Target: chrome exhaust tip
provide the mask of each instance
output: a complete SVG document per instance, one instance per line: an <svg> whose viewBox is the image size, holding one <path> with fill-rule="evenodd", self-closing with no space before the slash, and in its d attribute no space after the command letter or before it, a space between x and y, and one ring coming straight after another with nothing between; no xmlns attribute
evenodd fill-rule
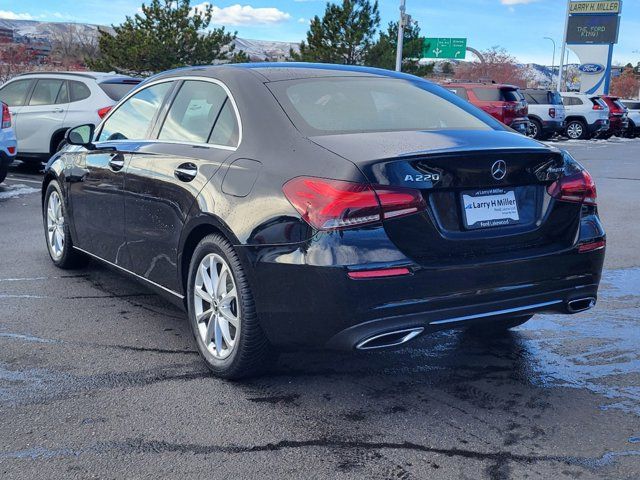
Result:
<svg viewBox="0 0 640 480"><path fill-rule="evenodd" d="M569 313L577 313L583 311L588 310L594 307L596 303L596 298L592 297L584 297L586 298L575 299L567 302L567 309Z"/></svg>
<svg viewBox="0 0 640 480"><path fill-rule="evenodd" d="M419 335L425 330L422 326L414 328L399 330L376 335L363 340L356 345L356 350L369 350L385 348L401 345L413 339Z"/></svg>

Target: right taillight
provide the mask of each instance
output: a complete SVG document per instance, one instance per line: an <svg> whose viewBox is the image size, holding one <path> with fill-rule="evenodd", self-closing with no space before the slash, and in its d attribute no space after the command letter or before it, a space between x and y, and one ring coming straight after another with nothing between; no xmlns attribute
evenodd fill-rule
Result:
<svg viewBox="0 0 640 480"><path fill-rule="evenodd" d="M322 230L341 229L376 223L384 219L397 217L414 213L426 209L426 204L419 190L374 185L314 177L296 177L283 185L283 193L305 221L315 228Z"/></svg>
<svg viewBox="0 0 640 480"><path fill-rule="evenodd" d="M11 126L11 115L7 104L3 103L2 104L2 115L1 128L3 129L12 127Z"/></svg>
<svg viewBox="0 0 640 480"><path fill-rule="evenodd" d="M97 111L97 112L100 119L102 119L110 112L113 107L114 106L109 106L101 108Z"/></svg>
<svg viewBox="0 0 640 480"><path fill-rule="evenodd" d="M548 193L554 198L561 201L579 203L583 203L591 205L596 205L597 201L597 197L596 186L591 176L586 170L583 169L571 175L564 176L552 184L548 188Z"/></svg>

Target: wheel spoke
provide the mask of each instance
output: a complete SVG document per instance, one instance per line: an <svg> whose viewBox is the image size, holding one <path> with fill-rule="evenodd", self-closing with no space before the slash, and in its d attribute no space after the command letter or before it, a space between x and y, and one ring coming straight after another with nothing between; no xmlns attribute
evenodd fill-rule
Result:
<svg viewBox="0 0 640 480"><path fill-rule="evenodd" d="M205 289L208 294L212 297L214 296L214 292L211 280L211 278L208 273L205 265L201 263L200 268L200 272L203 282L204 289Z"/></svg>
<svg viewBox="0 0 640 480"><path fill-rule="evenodd" d="M196 286L194 291L195 295L209 304L213 304L213 300L210 294L205 290L201 287Z"/></svg>
<svg viewBox="0 0 640 480"><path fill-rule="evenodd" d="M227 346L227 347L231 347L234 343L231 337L229 326L229 322L222 316L218 318L218 323L221 334Z"/></svg>
<svg viewBox="0 0 640 480"><path fill-rule="evenodd" d="M222 334L218 317L216 315L215 320L214 326L215 340L215 346L217 354L220 355L222 350Z"/></svg>
<svg viewBox="0 0 640 480"><path fill-rule="evenodd" d="M209 310L204 311L196 316L196 319L198 323L199 323L206 319L207 318L211 317L213 310L211 309L207 309Z"/></svg>
<svg viewBox="0 0 640 480"><path fill-rule="evenodd" d="M215 326L216 321L216 317L215 316L211 316L206 330L205 335L204 341L207 346L213 341Z"/></svg>
<svg viewBox="0 0 640 480"><path fill-rule="evenodd" d="M219 313L225 320L236 328L238 328L239 322L238 323L238 318L231 313L230 309L226 308L227 307L223 307L219 309Z"/></svg>
<svg viewBox="0 0 640 480"><path fill-rule="evenodd" d="M216 291L215 293L217 297L221 297L222 295L226 293L227 288L227 284L229 273L228 269L224 266L223 266L220 273L220 276Z"/></svg>

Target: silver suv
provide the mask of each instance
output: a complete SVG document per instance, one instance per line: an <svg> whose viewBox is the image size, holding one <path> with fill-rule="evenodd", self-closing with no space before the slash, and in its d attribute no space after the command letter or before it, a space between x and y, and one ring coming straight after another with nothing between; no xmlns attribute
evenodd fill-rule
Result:
<svg viewBox="0 0 640 480"><path fill-rule="evenodd" d="M597 96L574 92L561 92L566 113L566 118L565 135L571 139L586 139L591 138L605 132L609 129L609 108L604 101Z"/></svg>
<svg viewBox="0 0 640 480"><path fill-rule="evenodd" d="M38 72L17 76L0 87L0 100L9 106L13 119L21 159L40 163L43 158L47 158L62 146L66 129L82 124L90 124L97 125L113 106L113 105L142 80L126 76L112 74L88 72Z"/></svg>
<svg viewBox="0 0 640 480"><path fill-rule="evenodd" d="M564 131L565 123L565 109L562 98L558 92L554 90L542 89L525 89L521 91L528 103L528 115L530 123L529 136L541 140L545 140Z"/></svg>

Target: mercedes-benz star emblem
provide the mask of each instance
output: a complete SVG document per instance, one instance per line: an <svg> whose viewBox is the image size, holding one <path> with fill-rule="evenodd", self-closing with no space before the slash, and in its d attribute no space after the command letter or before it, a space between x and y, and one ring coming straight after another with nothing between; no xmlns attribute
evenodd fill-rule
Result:
<svg viewBox="0 0 640 480"><path fill-rule="evenodd" d="M502 180L505 176L507 172L507 169L506 162L502 160L498 160L492 165L491 169L491 173L494 179L498 180Z"/></svg>

